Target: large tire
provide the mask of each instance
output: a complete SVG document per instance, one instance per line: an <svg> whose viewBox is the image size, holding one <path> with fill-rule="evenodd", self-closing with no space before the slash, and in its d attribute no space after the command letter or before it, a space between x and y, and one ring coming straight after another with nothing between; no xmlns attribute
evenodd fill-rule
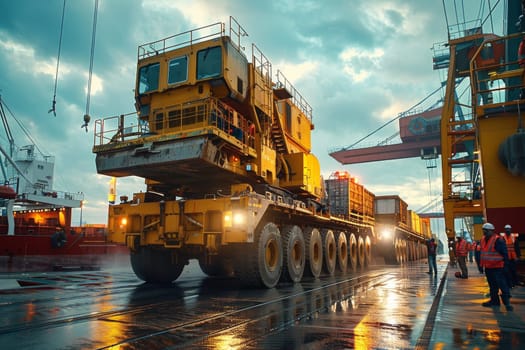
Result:
<svg viewBox="0 0 525 350"><path fill-rule="evenodd" d="M323 248L324 262L323 267L325 272L330 275L334 275L336 265L337 255L337 249L334 235L331 230L323 230L322 236L323 240Z"/></svg>
<svg viewBox="0 0 525 350"><path fill-rule="evenodd" d="M283 259L283 271L281 277L282 280L288 282L300 282L304 273L306 256L305 247L305 241L302 230L298 226L292 225L294 226L286 226L283 231L283 250L284 254Z"/></svg>
<svg viewBox="0 0 525 350"><path fill-rule="evenodd" d="M397 264L401 264L403 261L402 250L401 243L400 239L396 238L395 239L395 243L396 260Z"/></svg>
<svg viewBox="0 0 525 350"><path fill-rule="evenodd" d="M271 222L267 222L256 235L256 239L255 244L243 245L239 250L235 264L235 271L237 276L244 285L252 287L261 287L272 288L276 286L279 281L282 272L283 262L283 246L280 232L277 226Z"/></svg>
<svg viewBox="0 0 525 350"><path fill-rule="evenodd" d="M188 260L164 248L142 247L137 251L131 251L130 258L131 266L136 276L142 280L149 283L170 283L176 280L182 272L184 267L188 262Z"/></svg>
<svg viewBox="0 0 525 350"><path fill-rule="evenodd" d="M396 238L396 244L397 250L396 248L397 254L397 258L398 264L404 264L402 263L406 262L406 243L403 239L399 238Z"/></svg>
<svg viewBox="0 0 525 350"><path fill-rule="evenodd" d="M357 252L358 266L360 267L364 267L365 263L365 248L364 241L362 237L363 236L359 236L357 240Z"/></svg>
<svg viewBox="0 0 525 350"><path fill-rule="evenodd" d="M339 271L343 273L344 275L347 271L348 263L348 245L346 236L345 232L340 232L337 239L337 265L339 269Z"/></svg>
<svg viewBox="0 0 525 350"><path fill-rule="evenodd" d="M365 258L364 263L365 261L365 267L367 267L371 265L372 259L372 245L371 240L369 235L366 235L364 242L364 248Z"/></svg>
<svg viewBox="0 0 525 350"><path fill-rule="evenodd" d="M304 234L306 250L306 264L305 273L316 278L320 276L322 270L323 262L323 246L321 234L317 228L309 227L305 229Z"/></svg>
<svg viewBox="0 0 525 350"><path fill-rule="evenodd" d="M355 236L353 233L349 235L348 243L349 255L349 263L350 267L354 272L356 269L358 264L358 260L357 241Z"/></svg>
<svg viewBox="0 0 525 350"><path fill-rule="evenodd" d="M227 259L218 255L208 255L210 256L200 258L198 259L200 268L206 275L213 277L230 277L234 275L233 264L231 259Z"/></svg>

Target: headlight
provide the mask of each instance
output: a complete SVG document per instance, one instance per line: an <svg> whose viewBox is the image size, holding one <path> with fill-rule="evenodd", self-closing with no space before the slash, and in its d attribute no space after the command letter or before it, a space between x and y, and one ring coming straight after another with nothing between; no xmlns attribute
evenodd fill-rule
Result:
<svg viewBox="0 0 525 350"><path fill-rule="evenodd" d="M120 219L120 228L123 229L126 227L127 223L127 219L128 218L124 217Z"/></svg>
<svg viewBox="0 0 525 350"><path fill-rule="evenodd" d="M246 222L246 218L245 213L239 212L233 214L233 224L236 225L242 225Z"/></svg>
<svg viewBox="0 0 525 350"><path fill-rule="evenodd" d="M231 212L229 211L224 213L224 218L223 216L224 223L224 227L230 228L235 226L236 227L244 225L246 222L246 213L244 212Z"/></svg>
<svg viewBox="0 0 525 350"><path fill-rule="evenodd" d="M387 240L392 238L393 234L392 230L388 229L384 229L380 232L379 239L383 240Z"/></svg>

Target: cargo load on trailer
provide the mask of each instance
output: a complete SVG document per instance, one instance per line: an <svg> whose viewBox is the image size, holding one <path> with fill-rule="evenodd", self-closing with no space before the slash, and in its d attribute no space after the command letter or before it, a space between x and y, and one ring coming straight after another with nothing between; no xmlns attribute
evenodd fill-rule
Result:
<svg viewBox="0 0 525 350"><path fill-rule="evenodd" d="M125 243L130 249L131 265L136 275L147 282L171 282L177 279L190 259L197 259L203 271L210 276L233 275L249 286L273 287L281 281L298 282L306 275L317 277L322 273L344 273L370 264L377 239L375 226L374 195L344 171L323 182L319 161L311 151L311 133L314 128L312 108L280 70L273 75L271 62L253 44L248 58L240 41L246 32L234 19L230 18L228 34L224 23L216 23L139 46L135 98L136 112L97 120L95 126L95 145L97 173L115 177L137 176L145 179L146 190L130 196L120 196L120 202L108 207L108 233L112 240ZM394 230L388 244L398 243L396 262L422 257L425 236L408 228L404 230ZM408 249L419 252L407 254ZM410 244L406 232L410 232Z"/></svg>

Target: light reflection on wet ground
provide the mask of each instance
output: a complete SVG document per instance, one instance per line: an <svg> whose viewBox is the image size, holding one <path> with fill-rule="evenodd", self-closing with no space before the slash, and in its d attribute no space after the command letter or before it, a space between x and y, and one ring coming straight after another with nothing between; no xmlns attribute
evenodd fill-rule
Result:
<svg viewBox="0 0 525 350"><path fill-rule="evenodd" d="M390 268L390 272L378 284L357 286L354 295L335 301L313 317L300 320L291 326L261 340L250 344L249 349L413 349L416 345L423 329L439 283L439 278L431 277L426 274L426 265L419 263L399 268ZM445 266L440 266L440 276L443 272Z"/></svg>
<svg viewBox="0 0 525 350"><path fill-rule="evenodd" d="M447 261L440 261L438 278L426 274L427 265L423 261L399 267L375 267L367 272L359 271L346 281L338 278L324 278L268 290L242 290L233 280L207 279L194 264L184 271L181 280L169 287L158 287L141 284L130 271L53 275L44 287L12 289L12 280L4 279L0 286L0 305L4 311L0 326L0 342L4 346L22 349L37 348L42 349L103 348L111 345L129 349L413 349L420 345L433 349L511 349L524 347L525 325L522 315L525 301L525 288L513 289L515 312L509 313L503 309L488 309L480 306L488 290L484 276L472 274L468 280L455 280L451 267L446 274ZM427 317L435 310L436 319L428 333ZM433 304L441 290L443 294L440 303Z"/></svg>
<svg viewBox="0 0 525 350"><path fill-rule="evenodd" d="M422 269L415 266L409 266L400 271L393 271L391 280L380 287L363 291L351 300L338 302L335 307L328 308L316 318L302 321L292 327L254 344L250 349L415 349L525 349L525 287L512 288L514 311L509 313L503 308L486 308L481 306L482 302L487 300L488 288L484 275L472 275L468 280L456 279L452 267L443 275L447 266L441 262L439 276L443 276L443 280L426 275ZM442 293L441 300L436 300L436 320L430 319L430 335L425 335L422 329L432 305L432 296L438 292L442 282Z"/></svg>
<svg viewBox="0 0 525 350"><path fill-rule="evenodd" d="M430 349L525 349L525 287L517 286L511 289L511 303L514 307L513 311L507 312L504 306L492 308L481 307L481 303L489 299L488 295L489 291L485 276L478 273L475 265L469 265L470 275L468 279L458 279L454 277L454 269L450 268L446 279L441 303L437 313L430 345Z"/></svg>

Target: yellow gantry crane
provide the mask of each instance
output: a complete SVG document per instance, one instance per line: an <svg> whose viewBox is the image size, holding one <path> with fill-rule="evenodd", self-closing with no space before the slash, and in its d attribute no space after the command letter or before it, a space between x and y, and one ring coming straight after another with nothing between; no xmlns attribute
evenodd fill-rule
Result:
<svg viewBox="0 0 525 350"><path fill-rule="evenodd" d="M449 32L448 55L434 58L435 65L446 61L448 68L447 83L441 125L443 198L446 232L450 243L455 237L455 218L472 217L473 235L476 239L481 238L481 225L485 222L490 222L501 232L505 224L511 224L515 232L525 232L525 222L521 219L525 213L525 138L521 113L525 110L524 81L524 71L518 60L519 50L525 51L525 44L519 45L524 40L520 22L516 23L522 12L521 1L509 0L506 14L509 24L506 37L483 33L482 26L464 27L456 32ZM468 102L462 101L460 87L468 91Z"/></svg>

